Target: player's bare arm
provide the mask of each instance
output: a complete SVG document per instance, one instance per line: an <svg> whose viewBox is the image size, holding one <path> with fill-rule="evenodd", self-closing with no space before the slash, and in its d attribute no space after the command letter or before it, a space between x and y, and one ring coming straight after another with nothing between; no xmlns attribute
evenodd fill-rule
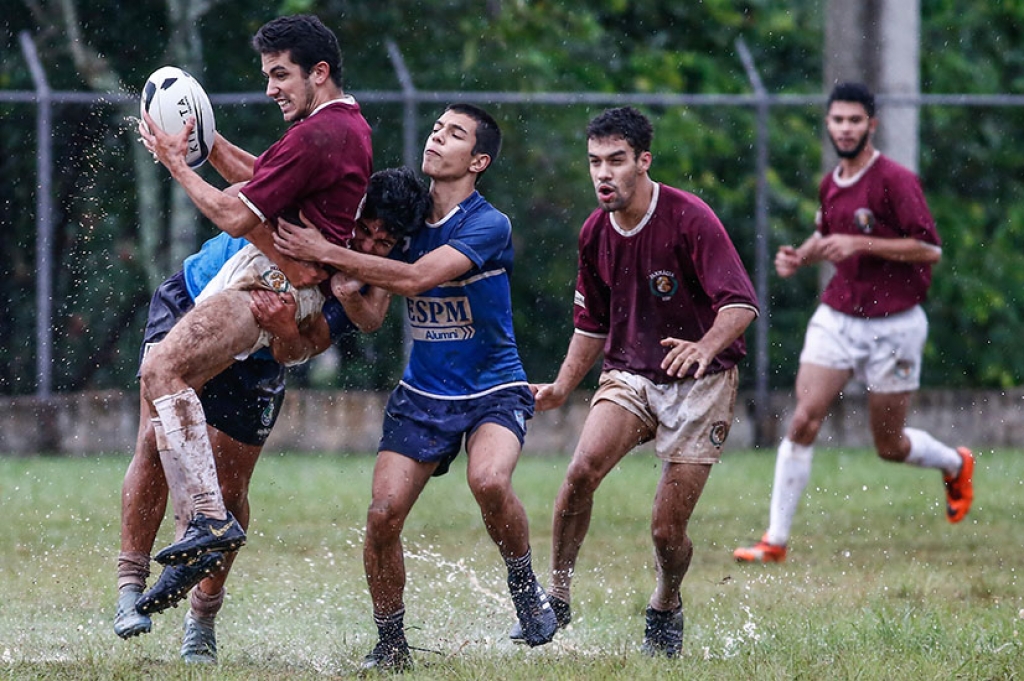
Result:
<svg viewBox="0 0 1024 681"><path fill-rule="evenodd" d="M315 229L293 225L280 220L275 237L276 246L283 253L291 257L304 260L312 260L332 266L367 284L381 288L398 295L409 296L417 295L447 281L451 280L470 270L474 264L469 258L451 246L444 245L425 255L414 263L404 263L373 255L360 253L331 244Z"/></svg>
<svg viewBox="0 0 1024 681"><path fill-rule="evenodd" d="M217 131L208 160L211 164L225 180L231 183L245 182L252 179L256 157L252 154L232 143Z"/></svg>
<svg viewBox="0 0 1024 681"><path fill-rule="evenodd" d="M826 260L821 249L821 235L816 231L798 247L786 245L780 247L775 258L775 268L780 277L787 278L794 275L801 267Z"/></svg>
<svg viewBox="0 0 1024 681"><path fill-rule="evenodd" d="M756 316L756 311L747 306L730 306L720 310L716 316L715 323L699 341L695 342L670 337L662 340L660 345L670 348L660 367L671 376L678 378L684 377L691 367L696 365L694 379L701 379L707 368L718 354L733 343L746 329Z"/></svg>
<svg viewBox="0 0 1024 681"><path fill-rule="evenodd" d="M824 259L833 262L839 262L854 255L863 254L896 261L935 264L941 259L941 249L936 245L926 243L914 238L881 238L864 235L835 234L820 238L820 249Z"/></svg>
<svg viewBox="0 0 1024 681"><path fill-rule="evenodd" d="M364 284L342 272L336 272L331 279L331 290L336 299L341 303L349 319L361 332L370 333L379 329L383 324L391 298L391 294L384 290L377 287L369 287L364 291Z"/></svg>
<svg viewBox="0 0 1024 681"><path fill-rule="evenodd" d="M293 285L297 287L306 287L318 284L326 278L327 272L318 264L292 259L279 252L274 245L272 229L268 223L262 222L246 234L246 239L254 245L276 265ZM222 191L229 196L237 197L242 188L246 185L248 181L241 181L233 184Z"/></svg>
<svg viewBox="0 0 1024 681"><path fill-rule="evenodd" d="M594 365L603 352L605 338L586 335L576 332L572 338L564 360L554 383L544 384L531 384L530 388L534 395L536 408L539 412L560 407Z"/></svg>
<svg viewBox="0 0 1024 681"><path fill-rule="evenodd" d="M276 247L273 236L273 229L264 222L255 227L246 235L246 239L254 245L278 267L292 285L299 288L317 285L327 278L327 271L317 263L293 259L280 252Z"/></svg>
<svg viewBox="0 0 1024 681"><path fill-rule="evenodd" d="M293 296L289 293L280 293L261 289L250 291L250 310L259 326L272 334L270 349L276 361L287 365L298 364L324 351L330 345L330 333L326 321L322 315L316 315L306 324L299 326L295 320L296 304Z"/></svg>
<svg viewBox="0 0 1024 681"><path fill-rule="evenodd" d="M777 274L786 279L796 273L802 264L801 259L796 248L790 245L783 245L778 249L774 262Z"/></svg>
<svg viewBox="0 0 1024 681"><path fill-rule="evenodd" d="M148 113L143 112L144 124L140 124L139 131L145 145L166 168L182 187L199 210L222 230L233 236L244 236L262 221L238 197L232 197L203 180L185 161L188 137L195 125L195 120L191 118L177 135L169 135L159 128Z"/></svg>

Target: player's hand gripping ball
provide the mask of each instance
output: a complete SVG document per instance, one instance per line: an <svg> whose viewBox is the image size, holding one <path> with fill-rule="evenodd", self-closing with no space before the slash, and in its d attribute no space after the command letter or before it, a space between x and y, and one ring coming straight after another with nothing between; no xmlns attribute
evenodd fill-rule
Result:
<svg viewBox="0 0 1024 681"><path fill-rule="evenodd" d="M195 118L195 126L188 138L186 162L192 169L201 166L209 156L215 136L215 122L213 110L206 92L196 79L182 69L172 66L165 66L156 70L147 80L143 89L140 105L140 110L148 113L163 131L172 135L179 133L189 118Z"/></svg>

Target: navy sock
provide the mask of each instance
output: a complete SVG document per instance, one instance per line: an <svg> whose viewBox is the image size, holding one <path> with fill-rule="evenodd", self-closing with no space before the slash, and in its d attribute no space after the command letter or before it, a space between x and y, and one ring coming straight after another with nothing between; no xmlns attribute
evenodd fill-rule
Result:
<svg viewBox="0 0 1024 681"><path fill-rule="evenodd" d="M532 551L528 549L525 555L517 558L506 559L506 565L508 569L508 583L510 588L514 591L519 591L533 584L535 577L532 567Z"/></svg>
<svg viewBox="0 0 1024 681"><path fill-rule="evenodd" d="M405 610L403 606L401 609L389 615L384 615L374 612L374 621L377 627L380 641L390 643L404 640L404 618Z"/></svg>

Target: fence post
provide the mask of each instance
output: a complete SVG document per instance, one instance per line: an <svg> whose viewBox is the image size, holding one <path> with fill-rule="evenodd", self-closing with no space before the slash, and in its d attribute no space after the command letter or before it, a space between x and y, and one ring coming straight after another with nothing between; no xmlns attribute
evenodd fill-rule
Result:
<svg viewBox="0 0 1024 681"><path fill-rule="evenodd" d="M18 34L22 51L30 70L36 91L37 103L36 115L37 153L36 219L37 229L36 260L37 284L36 298L37 304L36 335L37 354L37 396L44 400L50 397L52 389L52 339L51 330L53 289L51 259L53 238L52 185L52 93L33 41L28 31L23 31Z"/></svg>
<svg viewBox="0 0 1024 681"><path fill-rule="evenodd" d="M755 255L754 282L760 305L760 318L755 326L754 358L755 370L755 395L752 407L754 427L754 446L759 448L773 445L775 438L775 421L772 417L769 402L769 372L768 333L770 314L770 299L768 290L769 242L768 215L769 209L767 184L770 104L769 96L757 71L748 47L741 37L735 42L738 52L756 97L756 160L755 169L756 181L755 204Z"/></svg>
<svg viewBox="0 0 1024 681"><path fill-rule="evenodd" d="M410 73L396 43L389 37L386 41L386 47L391 61L402 89L403 113L403 165L416 170L420 169L419 158L419 145L416 127L418 114L417 92ZM413 340L411 329L408 318L403 315L403 347L406 358L411 354Z"/></svg>
<svg viewBox="0 0 1024 681"><path fill-rule="evenodd" d="M419 148L418 137L416 128L418 113L417 92L410 73L405 63L397 44L390 38L385 41L388 53L402 89L403 113L403 164L414 169L418 169Z"/></svg>

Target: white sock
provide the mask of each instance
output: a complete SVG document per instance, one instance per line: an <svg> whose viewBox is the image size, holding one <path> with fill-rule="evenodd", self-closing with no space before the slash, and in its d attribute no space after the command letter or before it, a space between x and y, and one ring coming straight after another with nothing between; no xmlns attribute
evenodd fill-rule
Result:
<svg viewBox="0 0 1024 681"><path fill-rule="evenodd" d="M785 437L778 448L770 511L769 527L767 533L767 542L777 546L787 544L792 524L801 496L810 476L813 454L813 446L798 445Z"/></svg>
<svg viewBox="0 0 1024 681"><path fill-rule="evenodd" d="M217 519L224 519L227 515L220 489L211 445L206 428L205 415L197 395L191 387L177 393L153 399L153 405L159 416L171 456L169 462L175 470L171 473L166 473L169 485L176 479L184 481L187 493L191 499L193 512Z"/></svg>
<svg viewBox="0 0 1024 681"><path fill-rule="evenodd" d="M185 466L170 448L160 418L152 418L157 449L166 480L168 484L169 496L172 507L175 527L175 540L181 539L193 514L192 501L187 490L188 486L185 475Z"/></svg>
<svg viewBox="0 0 1024 681"><path fill-rule="evenodd" d="M951 477L958 474L962 463L962 459L956 450L942 443L925 431L913 428L905 428L903 432L909 438L911 445L910 451L904 463L927 468L936 468L942 470L945 477Z"/></svg>

